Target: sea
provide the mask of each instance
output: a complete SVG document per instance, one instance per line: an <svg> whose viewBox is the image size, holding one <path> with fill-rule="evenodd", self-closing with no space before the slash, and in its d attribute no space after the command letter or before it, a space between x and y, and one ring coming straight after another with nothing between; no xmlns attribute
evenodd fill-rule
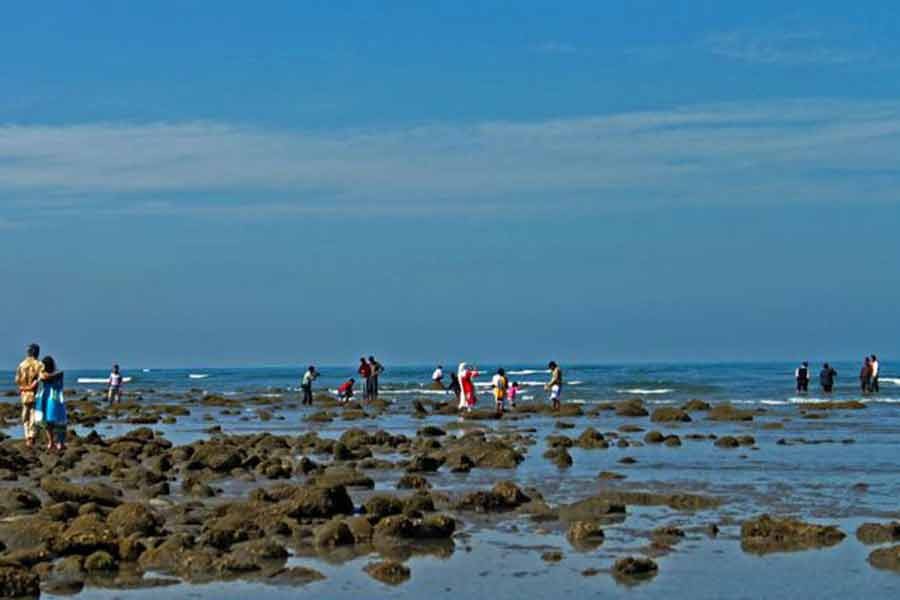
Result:
<svg viewBox="0 0 900 600"><path fill-rule="evenodd" d="M715 495L723 500L722 508L685 514L663 507L629 507L626 522L606 527L606 539L599 549L586 553L569 546L564 530L512 514L491 525L463 516L462 534L450 556L416 556L407 561L413 577L400 587L388 587L369 578L362 568L375 557L359 557L345 562L304 557L289 560L321 571L328 579L299 588L284 588L247 581L128 590L87 587L78 598L245 598L259 593L274 599L303 597L350 598L488 597L492 598L599 597L656 598L661 594L694 598L900 598L900 574L874 569L865 560L872 547L863 545L853 535L861 523L900 520L900 367L887 360L882 362L879 393L862 395L858 383L859 362L834 361L838 376L835 392L826 396L819 391L816 363L808 394L796 393L793 376L796 364L780 362L733 363L564 364L564 401L590 406L638 397L651 409L695 399L759 411L752 422L719 423L692 412L692 422L673 424L617 416L610 411L564 419L543 415L521 420L486 421L479 427L526 432L536 439L525 460L514 472L474 469L470 474L438 473L429 478L437 490L449 493L488 488L497 480L508 479L540 491L550 504L576 501L606 488ZM349 427L363 427L413 435L424 423L412 415L414 399L451 400L448 393L431 388L430 377L436 365L404 366L385 363L380 395L393 405L378 421L310 423L303 419L312 410L299 406L299 382L305 367L155 369L124 368L128 391L148 402L187 402L208 393L239 397L267 395L286 400L275 419L263 422L255 417L256 406L248 406L242 415L223 415L220 408L191 405L191 415L171 425L153 425L176 444L207 437L211 422L227 433L301 433L312 430L334 438ZM740 549L740 521L764 512L840 526L848 538L831 548L757 556ZM604 450L571 449L574 465L562 471L542 456L548 434L577 435L587 427L613 433L626 423L681 436L682 446L675 448L649 444ZM615 558L646 553L651 529L663 525L683 527L688 536L670 553L656 558L660 574L641 585L622 585L607 573ZM508 377L521 385L520 403L545 403L549 374L543 365L504 364ZM66 387L70 394L102 396L107 369L67 371ZM316 391L331 391L356 373L355 366L323 366ZM809 402L860 400L866 409L827 411L822 419L806 409ZM754 446L728 450L716 447L711 436L751 435ZM490 407L489 379L500 365L480 364L480 406ZM372 472L377 491L394 491L399 472ZM118 435L136 426L106 420L96 426L101 435ZM446 426L452 436L459 417L433 415L425 423ZM628 477L619 483L598 480L601 471L614 471ZM562 550L564 560L548 564L540 556L548 550ZM3 432L20 437L19 426L9 422ZM713 522L720 528L716 538L702 533ZM12 388L12 372L0 373ZM632 440L642 440L644 432L628 434ZM444 364L445 374L456 370L455 364Z"/></svg>

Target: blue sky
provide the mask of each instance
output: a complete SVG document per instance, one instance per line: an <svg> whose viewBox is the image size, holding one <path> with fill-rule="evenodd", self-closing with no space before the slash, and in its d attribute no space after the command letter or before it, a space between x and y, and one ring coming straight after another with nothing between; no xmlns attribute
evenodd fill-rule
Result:
<svg viewBox="0 0 900 600"><path fill-rule="evenodd" d="M757 2L750 8L724 2L519 2L423 2L147 3L102 3L7 7L0 34L0 89L0 278L9 285L0 296L0 359L12 364L33 338L68 365L196 366L349 362L365 351L397 363L560 359L570 361L854 358L868 351L895 357L900 331L891 311L900 298L896 265L900 219L900 10L893 3Z"/></svg>

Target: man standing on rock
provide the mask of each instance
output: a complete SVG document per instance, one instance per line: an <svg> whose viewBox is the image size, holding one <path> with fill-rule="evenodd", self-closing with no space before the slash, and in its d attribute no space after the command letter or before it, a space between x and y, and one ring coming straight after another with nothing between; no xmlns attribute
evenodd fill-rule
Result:
<svg viewBox="0 0 900 600"><path fill-rule="evenodd" d="M374 356L369 356L368 361L371 372L368 382L367 397L368 395L370 401L378 399L378 384L380 375L384 370L383 366L376 360Z"/></svg>
<svg viewBox="0 0 900 600"><path fill-rule="evenodd" d="M555 361L550 361L548 367L551 372L551 378L544 388L550 391L550 398L553 410L559 410L560 406L560 400L563 383L563 374L561 369Z"/></svg>
<svg viewBox="0 0 900 600"><path fill-rule="evenodd" d="M312 405L313 403L312 384L319 374L316 370L315 366L310 365L303 377L301 385L302 392L303 394L302 405Z"/></svg>
<svg viewBox="0 0 900 600"><path fill-rule="evenodd" d="M40 376L44 369L43 365L38 359L40 352L40 347L36 344L31 344L26 350L26 356L17 369L15 377L15 382L20 393L22 408L21 415L26 444L29 447L33 447L35 438L35 427L33 422L35 399L36 392Z"/></svg>

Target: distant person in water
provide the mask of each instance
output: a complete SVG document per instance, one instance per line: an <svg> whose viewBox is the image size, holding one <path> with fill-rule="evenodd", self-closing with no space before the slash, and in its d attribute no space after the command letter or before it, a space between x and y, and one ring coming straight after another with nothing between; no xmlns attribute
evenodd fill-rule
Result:
<svg viewBox="0 0 900 600"><path fill-rule="evenodd" d="M507 394L508 386L508 381L504 368L499 368L492 379L492 387L495 400L495 410L498 415L502 415L504 410L504 406Z"/></svg>
<svg viewBox="0 0 900 600"><path fill-rule="evenodd" d="M439 364L432 374L432 387L435 389L445 389L443 383L444 374L442 366Z"/></svg>
<svg viewBox="0 0 900 600"><path fill-rule="evenodd" d="M837 375L837 372L829 363L825 362L819 375L820 382L823 392L828 393L832 393Z"/></svg>
<svg viewBox="0 0 900 600"><path fill-rule="evenodd" d="M120 372L119 364L114 364L111 372L108 378L108 401L111 405L113 403L121 402L121 393L123 382L123 377Z"/></svg>
<svg viewBox="0 0 900 600"><path fill-rule="evenodd" d="M67 418L63 391L64 387L64 373L58 370L54 359L50 356L45 356L42 361L43 369L40 375L40 386L35 403L35 420L40 422L46 433L48 451L61 451L65 449Z"/></svg>
<svg viewBox="0 0 900 600"><path fill-rule="evenodd" d="M507 397L509 401L511 410L516 408L516 400L519 390L519 382L513 382L509 387L507 391Z"/></svg>
<svg viewBox="0 0 900 600"><path fill-rule="evenodd" d="M807 361L804 361L795 371L796 389L798 393L807 393L810 377L809 366Z"/></svg>
<svg viewBox="0 0 900 600"><path fill-rule="evenodd" d="M21 417L26 445L31 448L34 443L36 434L34 424L34 410L36 394L41 374L45 368L39 360L40 348L37 344L30 344L26 350L26 355L24 359L18 366L15 376L15 383L19 390L21 403Z"/></svg>
<svg viewBox="0 0 900 600"><path fill-rule="evenodd" d="M372 373L371 367L365 357L360 357L360 365L357 371L363 382L364 388L364 400L370 400L370 395L371 384L370 380Z"/></svg>
<svg viewBox="0 0 900 600"><path fill-rule="evenodd" d="M863 394L867 394L871 388L872 370L871 357L866 356L863 364L861 368L859 377L860 381L860 389Z"/></svg>
<svg viewBox="0 0 900 600"><path fill-rule="evenodd" d="M879 374L880 364L878 360L876 355L872 354L871 357L871 369L870 388L870 392L877 393L880 391L879 380Z"/></svg>
<svg viewBox="0 0 900 600"><path fill-rule="evenodd" d="M474 379L479 375L478 371L470 367L464 362L459 364L458 375L461 387L461 391L460 400L458 408L465 411L470 412L477 402L477 397L475 391Z"/></svg>
<svg viewBox="0 0 900 600"><path fill-rule="evenodd" d="M355 379L351 378L343 383L338 387L338 397L341 402L346 403L352 399L353 395L353 390L355 383Z"/></svg>
<svg viewBox="0 0 900 600"><path fill-rule="evenodd" d="M551 372L551 380L545 385L545 389L550 391L550 401L554 410L559 410L563 384L563 374L561 369L555 361L550 361L547 366Z"/></svg>
<svg viewBox="0 0 900 600"><path fill-rule="evenodd" d="M375 400L378 398L379 390L379 377L384 371L384 366L376 360L374 356L369 356L368 361L371 371L370 380L370 389L368 395L370 400Z"/></svg>
<svg viewBox="0 0 900 600"><path fill-rule="evenodd" d="M313 403L312 385L319 375L314 365L310 365L302 378L301 387L303 396L302 405L312 405Z"/></svg>

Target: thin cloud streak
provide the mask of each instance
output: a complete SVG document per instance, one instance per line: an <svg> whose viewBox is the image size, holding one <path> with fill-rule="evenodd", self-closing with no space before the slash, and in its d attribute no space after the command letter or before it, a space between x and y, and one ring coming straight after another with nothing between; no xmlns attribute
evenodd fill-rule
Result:
<svg viewBox="0 0 900 600"><path fill-rule="evenodd" d="M125 211L161 214L176 212L237 212L252 206L256 215L351 211L362 206L392 214L455 211L479 207L524 209L546 204L590 207L664 199L696 202L841 200L865 182L868 193L892 199L900 150L900 103L812 100L712 105L666 110L529 122L490 122L467 125L435 124L404 128L310 133L206 122L133 124L102 123L67 126L0 126L0 192L5 198L0 208L14 219L39 203L89 213Z"/></svg>
<svg viewBox="0 0 900 600"><path fill-rule="evenodd" d="M701 47L718 56L749 63L789 66L820 65L845 65L871 63L876 60L876 53L871 50L841 43L820 31L798 30L759 29L755 30L738 30L716 33L708 36L700 43Z"/></svg>

